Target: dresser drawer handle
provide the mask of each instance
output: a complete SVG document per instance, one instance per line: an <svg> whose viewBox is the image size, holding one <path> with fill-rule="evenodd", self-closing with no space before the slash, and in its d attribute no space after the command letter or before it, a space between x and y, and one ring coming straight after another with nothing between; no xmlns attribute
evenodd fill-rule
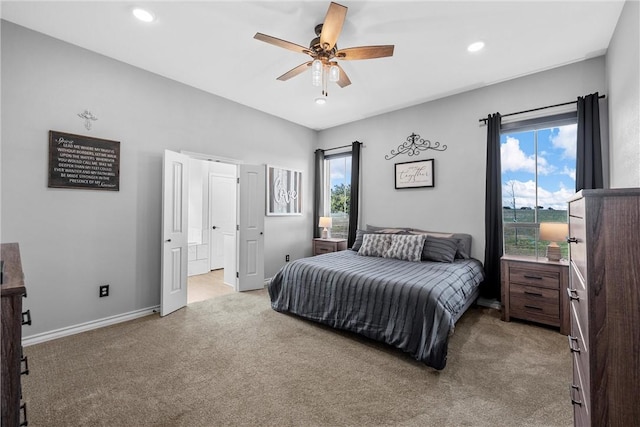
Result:
<svg viewBox="0 0 640 427"><path fill-rule="evenodd" d="M30 325L32 324L30 310L26 310L28 311L22 313L22 325Z"/></svg>
<svg viewBox="0 0 640 427"><path fill-rule="evenodd" d="M582 402L580 400L576 400L574 397L575 391L576 393L579 389L579 387L575 385L572 384L570 388L570 396L572 405L575 405L582 406Z"/></svg>
<svg viewBox="0 0 640 427"><path fill-rule="evenodd" d="M523 306L528 309L531 309L539 311L543 311L543 309L539 307L527 305Z"/></svg>
<svg viewBox="0 0 640 427"><path fill-rule="evenodd" d="M21 361L21 365L23 362L24 366L24 369L21 368L21 370L20 374L23 375L29 375L28 358L27 356L22 356Z"/></svg>
<svg viewBox="0 0 640 427"><path fill-rule="evenodd" d="M531 296L541 297L544 296L540 293L532 292L528 291L524 291L524 294Z"/></svg>
<svg viewBox="0 0 640 427"><path fill-rule="evenodd" d="M568 338L570 351L573 353L580 353L580 349L577 337L574 337L569 335ZM575 347L574 345L575 342Z"/></svg>
<svg viewBox="0 0 640 427"><path fill-rule="evenodd" d="M20 406L21 416L21 420L22 420L19 426L28 426L27 414L26 403L24 403Z"/></svg>
<svg viewBox="0 0 640 427"><path fill-rule="evenodd" d="M570 300L580 301L578 300L580 299L576 290L574 289L567 288L567 292Z"/></svg>
<svg viewBox="0 0 640 427"><path fill-rule="evenodd" d="M525 273L524 278L529 279L539 280L543 280L543 277L537 276L535 276L527 275Z"/></svg>
<svg viewBox="0 0 640 427"><path fill-rule="evenodd" d="M575 243L577 244L579 241L579 239L575 237L567 237L566 241L568 244Z"/></svg>

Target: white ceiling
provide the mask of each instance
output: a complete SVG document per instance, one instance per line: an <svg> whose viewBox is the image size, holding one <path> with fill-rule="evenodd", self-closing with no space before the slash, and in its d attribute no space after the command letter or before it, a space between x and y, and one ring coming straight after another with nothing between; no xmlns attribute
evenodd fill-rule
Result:
<svg viewBox="0 0 640 427"><path fill-rule="evenodd" d="M315 35L314 26L323 21L330 1L205 1L185 2L173 1L131 2L66 1L1 1L2 18L26 27L313 129L319 130L604 54L623 6L624 1L417 1L409 2L375 1L337 1L349 8L338 44L339 48L383 44L395 44L394 57L341 63L353 83L345 89L331 83L327 105L319 106L313 102L321 90L312 86L310 72L306 72L284 83L275 78L307 60L308 56L273 46L253 39L255 33L260 32L306 46ZM139 22L130 14L134 5L145 7L156 15L157 20L149 25ZM487 44L483 51L473 54L466 52L467 44L481 39Z"/></svg>

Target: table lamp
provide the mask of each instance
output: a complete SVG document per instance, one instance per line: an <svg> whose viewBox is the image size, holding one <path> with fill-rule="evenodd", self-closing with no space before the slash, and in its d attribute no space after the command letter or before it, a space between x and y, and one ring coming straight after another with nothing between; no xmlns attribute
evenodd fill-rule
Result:
<svg viewBox="0 0 640 427"><path fill-rule="evenodd" d="M559 261L561 258L561 252L557 242L565 240L568 234L568 223L540 223L539 239L541 240L550 242L547 248L546 256L549 261Z"/></svg>
<svg viewBox="0 0 640 427"><path fill-rule="evenodd" d="M332 218L330 217L320 217L318 226L323 228L322 234L322 238L325 239L329 238L330 234L328 229L332 227Z"/></svg>

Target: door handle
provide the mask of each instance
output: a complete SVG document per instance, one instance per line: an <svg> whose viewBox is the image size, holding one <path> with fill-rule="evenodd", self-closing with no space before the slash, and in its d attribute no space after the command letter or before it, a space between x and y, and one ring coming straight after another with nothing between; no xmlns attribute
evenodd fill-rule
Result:
<svg viewBox="0 0 640 427"><path fill-rule="evenodd" d="M167 239L167 240L164 241L166 242L171 242L171 239Z"/></svg>
<svg viewBox="0 0 640 427"><path fill-rule="evenodd" d="M214 225L213 227L212 225L212 229L214 229L214 230L218 227Z"/></svg>
<svg viewBox="0 0 640 427"><path fill-rule="evenodd" d="M260 232L260 235L263 235L263 232Z"/></svg>

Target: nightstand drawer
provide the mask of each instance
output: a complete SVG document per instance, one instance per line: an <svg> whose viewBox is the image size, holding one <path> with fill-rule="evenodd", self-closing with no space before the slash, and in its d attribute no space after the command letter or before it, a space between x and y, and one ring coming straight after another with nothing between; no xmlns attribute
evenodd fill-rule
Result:
<svg viewBox="0 0 640 427"><path fill-rule="evenodd" d="M324 239L316 238L313 242L313 254L317 255L340 251L347 249L347 240L345 239L334 238Z"/></svg>
<svg viewBox="0 0 640 427"><path fill-rule="evenodd" d="M514 317L523 318L547 324L552 324L559 327L559 291L545 288L519 285L520 284L511 284L510 301L511 312Z"/></svg>
<svg viewBox="0 0 640 427"><path fill-rule="evenodd" d="M541 268L531 269L516 267L511 267L509 274L509 279L511 283L516 283L524 285L532 285L538 287L542 287L557 290L559 290L559 273L556 271L547 271Z"/></svg>
<svg viewBox="0 0 640 427"><path fill-rule="evenodd" d="M328 242L316 241L315 244L315 253L318 254L334 252L336 248L335 244Z"/></svg>

